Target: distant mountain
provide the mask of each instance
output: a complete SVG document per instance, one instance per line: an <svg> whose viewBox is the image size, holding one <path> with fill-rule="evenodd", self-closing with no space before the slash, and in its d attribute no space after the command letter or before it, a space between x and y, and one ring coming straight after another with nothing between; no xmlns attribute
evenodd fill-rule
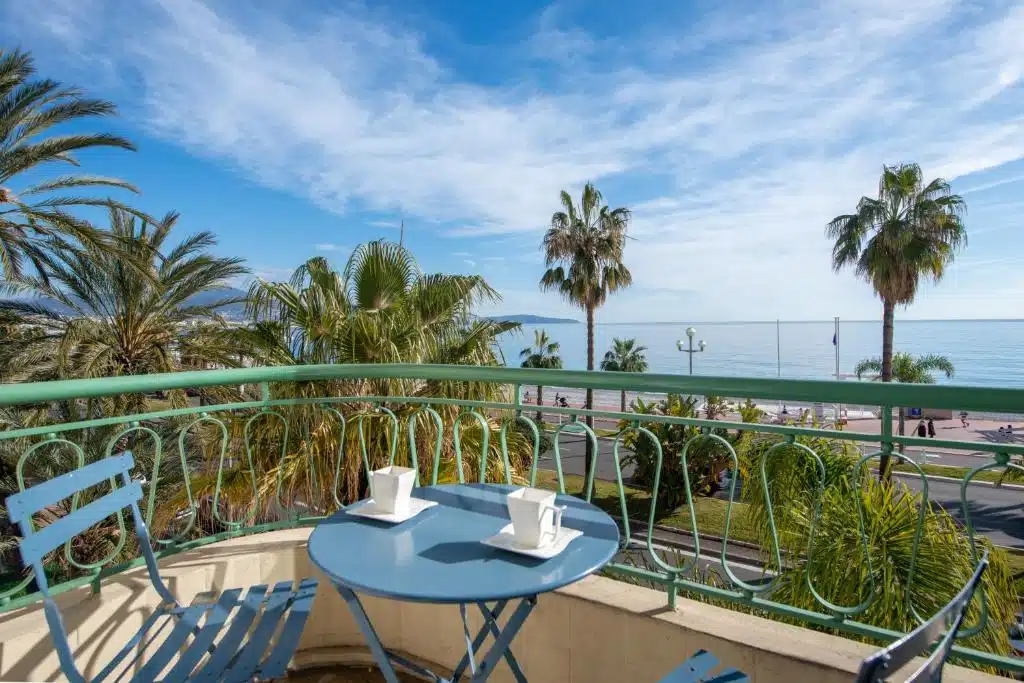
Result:
<svg viewBox="0 0 1024 683"><path fill-rule="evenodd" d="M236 288L227 287L223 288L213 289L196 295L187 301L191 305L207 305L223 299L236 298L240 297L244 299L247 295L247 292ZM234 303L218 309L219 313L227 319L238 321L245 319L245 303Z"/></svg>
<svg viewBox="0 0 1024 683"><path fill-rule="evenodd" d="M247 292L235 288L225 287L210 290L199 294L188 300L189 305L208 305L220 300L246 296ZM238 321L246 319L244 303L234 303L217 309L227 320ZM38 304L58 313L68 316L76 314L73 310L56 301L43 298L33 299Z"/></svg>
<svg viewBox="0 0 1024 683"><path fill-rule="evenodd" d="M557 318L523 314L519 315L489 316L487 319L494 321L514 322L531 325L542 324L580 324L579 320L564 318Z"/></svg>

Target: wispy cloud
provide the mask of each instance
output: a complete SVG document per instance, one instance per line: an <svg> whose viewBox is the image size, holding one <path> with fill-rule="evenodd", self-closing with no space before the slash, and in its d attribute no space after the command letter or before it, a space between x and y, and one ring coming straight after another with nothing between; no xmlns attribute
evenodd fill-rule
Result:
<svg viewBox="0 0 1024 683"><path fill-rule="evenodd" d="M366 222L368 226L381 228L396 229L400 228L400 222L395 221L375 220Z"/></svg>
<svg viewBox="0 0 1024 683"><path fill-rule="evenodd" d="M1024 174L1017 175L970 187L960 191L960 195L966 195L996 188L1015 183L1024 182Z"/></svg>
<svg viewBox="0 0 1024 683"><path fill-rule="evenodd" d="M469 259L465 259L464 262L467 265L471 268L476 268L477 264L477 262L473 260Z"/></svg>
<svg viewBox="0 0 1024 683"><path fill-rule="evenodd" d="M638 294L628 305L611 302L608 315L636 319L677 303L662 291L688 292L698 283L709 283L705 297L687 297L688 315L711 318L824 314L839 305L861 316L877 307L868 288L831 272L823 225L874 190L882 163L917 160L929 175L954 179L1024 158L1024 86L1024 6L1006 1L971 7L948 0L924 0L911 11L883 0L839 0L830 3L790 2L753 11L725 4L692 22L682 39L674 27L652 26L627 49L652 53L646 61L609 63L608 50L575 23L580 18L561 8L539 16L531 56L563 64L559 73L524 71L515 83L479 86L427 51L423 37L377 14L335 6L276 15L192 0L143 4L125 0L51 1L9 4L0 14L20 37L44 40L82 65L104 64L110 74L131 73L126 110L156 136L239 170L262 184L307 196L321 206L345 215L352 205L440 221L439 231L465 236L540 232L557 206L557 193L595 179L612 204L633 206L635 242L626 247ZM968 192L1011 184L1014 178L996 178ZM114 14L124 19L105 23L96 18ZM373 221L373 227L395 227L394 221Z"/></svg>
<svg viewBox="0 0 1024 683"><path fill-rule="evenodd" d="M332 243L319 243L314 246L317 251L325 251L329 252L336 251L346 251L348 248L345 246Z"/></svg>

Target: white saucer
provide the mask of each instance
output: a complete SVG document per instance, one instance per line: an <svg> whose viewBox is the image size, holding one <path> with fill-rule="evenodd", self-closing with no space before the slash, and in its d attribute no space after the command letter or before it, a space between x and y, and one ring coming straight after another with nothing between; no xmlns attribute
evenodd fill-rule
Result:
<svg viewBox="0 0 1024 683"><path fill-rule="evenodd" d="M513 525L510 523L504 527L495 535L480 541L485 545L540 559L549 559L558 555L576 538L583 535L583 531L562 527L556 539L552 542L540 547L532 547L520 545L515 539L513 531Z"/></svg>
<svg viewBox="0 0 1024 683"><path fill-rule="evenodd" d="M409 509L403 513L386 512L378 508L372 498L368 499L363 503L354 507L345 508L345 512L352 515L394 524L400 523L412 518L430 507L437 505L436 501L419 499L414 497L410 499Z"/></svg>

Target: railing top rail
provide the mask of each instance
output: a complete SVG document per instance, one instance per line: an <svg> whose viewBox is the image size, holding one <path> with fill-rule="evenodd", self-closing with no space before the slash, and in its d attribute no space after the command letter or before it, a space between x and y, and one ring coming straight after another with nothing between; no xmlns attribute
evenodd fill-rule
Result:
<svg viewBox="0 0 1024 683"><path fill-rule="evenodd" d="M1024 389L944 385L883 384L875 382L851 382L627 373L470 366L411 364L334 364L241 368L103 378L0 385L0 406L22 405L68 399L101 397L129 393L147 393L166 390L225 385L326 380L384 378L485 382L633 391L644 393L677 393L791 401L900 406L1024 414Z"/></svg>

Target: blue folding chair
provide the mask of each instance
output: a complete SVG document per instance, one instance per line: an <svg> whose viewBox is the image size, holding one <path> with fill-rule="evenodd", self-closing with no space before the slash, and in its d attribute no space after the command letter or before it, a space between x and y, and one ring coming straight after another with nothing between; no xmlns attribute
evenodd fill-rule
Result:
<svg viewBox="0 0 1024 683"><path fill-rule="evenodd" d="M953 600L927 621L901 639L864 660L859 670L855 683L886 683L889 675L899 670L916 657L928 651L938 639L938 644L920 667L906 679L905 683L941 683L942 670L949 655L974 593L988 564L987 550L969 581ZM675 670L659 681L659 683L749 683L749 677L734 669L728 669L711 676L711 671L719 665L718 660L706 651L701 650Z"/></svg>
<svg viewBox="0 0 1024 683"><path fill-rule="evenodd" d="M747 675L733 668L724 669L716 674L711 672L719 666L719 662L715 657L705 650L700 650L676 669L660 680L659 683L749 683L750 679Z"/></svg>
<svg viewBox="0 0 1024 683"><path fill-rule="evenodd" d="M283 676L295 650L315 596L317 581L303 578L295 589L290 581L277 583L268 593L268 585L252 586L243 597L241 589L225 590L216 602L180 606L160 577L148 532L138 506L143 487L129 476L135 461L129 451L77 469L9 497L6 502L10 520L20 525L23 538L19 546L23 562L31 566L43 598L44 611L62 669L70 683L85 683L86 679L76 666L59 610L50 595L42 561L49 552L111 515L130 507L152 585L164 601L113 659L92 681L116 680L120 681L133 667L138 670L129 680L141 683L152 683L171 665L161 680L165 683L192 681L237 683ZM107 480L112 491L38 530L33 529L32 516L42 510Z"/></svg>
<svg viewBox="0 0 1024 683"><path fill-rule="evenodd" d="M914 658L925 653L938 641L937 645L921 666L906 679L905 683L941 683L942 672L974 594L988 565L988 552L986 551L968 582L950 602L923 624L899 640L863 661L855 683L885 683L891 674L900 670Z"/></svg>

